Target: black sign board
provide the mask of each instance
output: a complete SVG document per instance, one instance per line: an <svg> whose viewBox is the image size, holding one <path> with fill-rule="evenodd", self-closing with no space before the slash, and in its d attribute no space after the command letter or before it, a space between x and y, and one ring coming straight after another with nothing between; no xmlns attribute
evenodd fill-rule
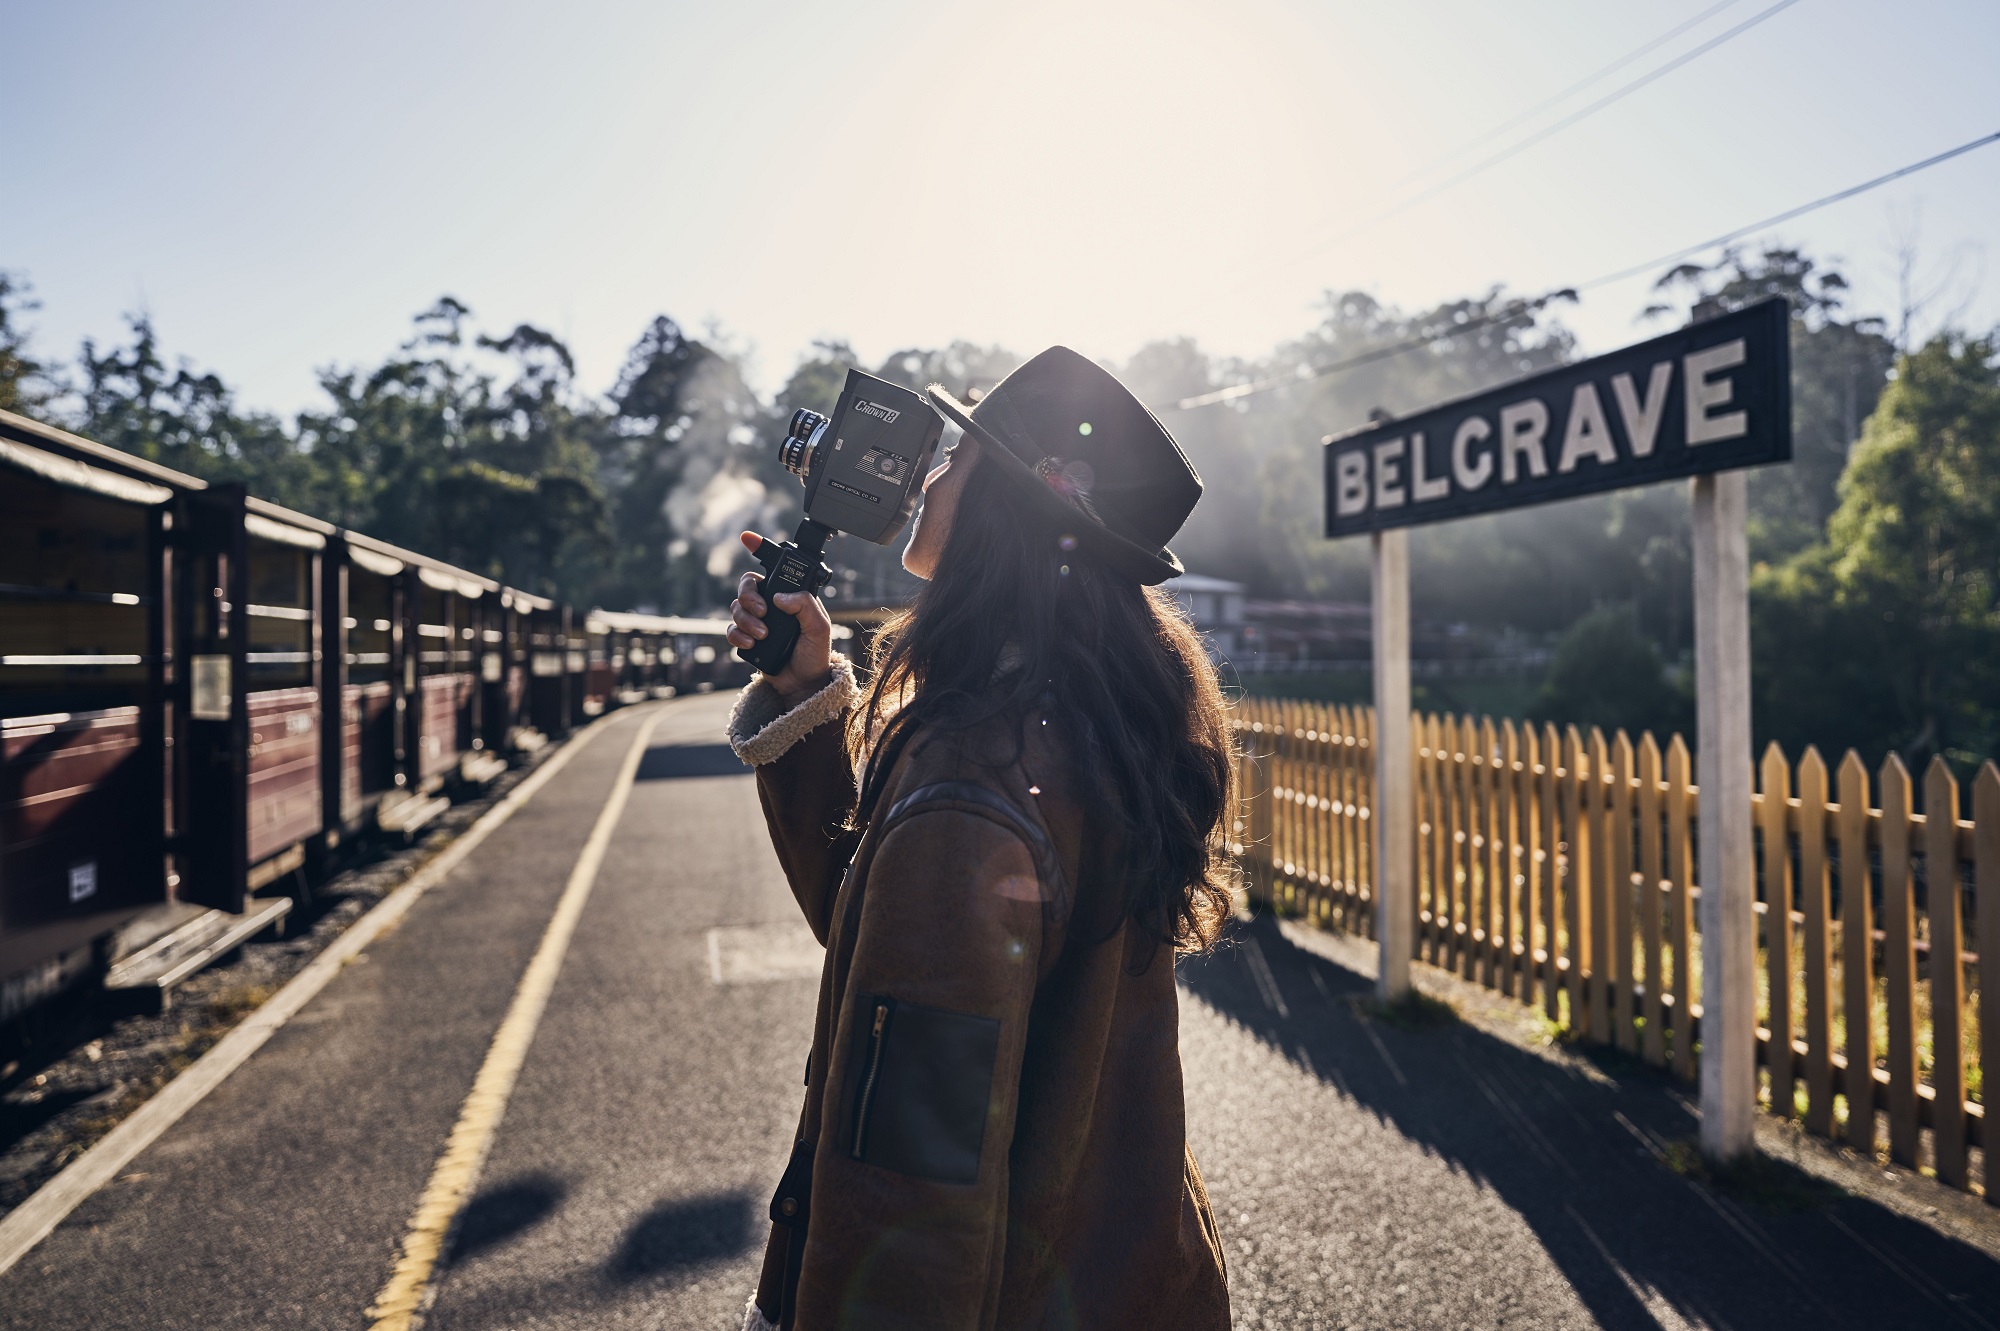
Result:
<svg viewBox="0 0 2000 1331"><path fill-rule="evenodd" d="M1791 452L1788 316L1785 301L1774 298L1622 350L1325 441L1326 534L1330 537L1422 524L1709 472L1789 460Z"/></svg>

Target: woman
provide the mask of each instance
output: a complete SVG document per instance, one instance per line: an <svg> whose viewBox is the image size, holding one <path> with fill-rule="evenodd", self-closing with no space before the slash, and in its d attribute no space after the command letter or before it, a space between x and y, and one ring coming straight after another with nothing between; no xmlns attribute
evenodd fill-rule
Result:
<svg viewBox="0 0 2000 1331"><path fill-rule="evenodd" d="M1232 900L1222 838L1234 764L1222 700L1201 642L1157 584L1182 570L1166 546L1200 495L1201 483L1161 424L1106 371L1062 347L1020 367L969 411L935 386L931 398L965 433L930 476L903 563L928 583L909 610L886 627L865 697L846 663L831 661L826 611L804 594L775 599L802 620L802 640L786 669L747 688L730 721L732 745L754 769L771 834L801 909L827 950L797 1146L772 1204L773 1231L745 1328L1227 1328L1226 1268L1213 1216L1185 1135L1173 953L1211 943ZM743 578L730 639L741 648L765 633L756 575Z"/></svg>

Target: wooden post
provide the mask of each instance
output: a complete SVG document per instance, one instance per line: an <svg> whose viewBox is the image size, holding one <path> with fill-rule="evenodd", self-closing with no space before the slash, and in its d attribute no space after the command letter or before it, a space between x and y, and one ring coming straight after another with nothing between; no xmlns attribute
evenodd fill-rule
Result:
<svg viewBox="0 0 2000 1331"><path fill-rule="evenodd" d="M1751 1152L1757 1095L1754 876L1752 861L1752 783L1745 476L1740 470L1698 476L1693 485L1698 734L1700 920L1703 955L1700 1143L1705 1156L1724 1163Z"/></svg>
<svg viewBox="0 0 2000 1331"><path fill-rule="evenodd" d="M1655 1067L1665 1065L1665 980L1662 927L1665 908L1662 890L1660 793L1662 758L1656 739L1650 732L1642 732L1639 754L1639 798L1640 860L1638 894L1642 945L1644 998L1641 1016L1644 1024L1643 1058Z"/></svg>
<svg viewBox="0 0 2000 1331"><path fill-rule="evenodd" d="M1674 959L1673 987L1674 1011L1674 1071L1682 1080L1694 1081L1699 1063L1695 1050L1692 971L1691 851L1690 818L1690 759L1683 736L1673 734L1666 754L1668 775L1666 835L1669 888L1669 940Z"/></svg>
<svg viewBox="0 0 2000 1331"><path fill-rule="evenodd" d="M1377 993L1384 1002L1402 999L1409 991L1414 918L1413 849L1412 713L1410 696L1408 542L1406 530L1375 532L1371 537L1376 772L1374 817L1376 882L1376 932L1379 949Z"/></svg>
<svg viewBox="0 0 2000 1331"><path fill-rule="evenodd" d="M1939 1181L1961 1190L1969 1186L1965 1100L1966 1074L1963 1044L1963 928L1958 846L1958 788L1941 755L1934 756L1925 777L1927 902L1930 931L1929 968L1932 1000L1934 1113L1933 1136L1935 1168ZM2000 1146L1988 1137L1988 1150ZM1990 968L1983 979L1992 984Z"/></svg>
<svg viewBox="0 0 2000 1331"><path fill-rule="evenodd" d="M1982 958L2000 957L2000 772L1990 760L1982 766L1973 786L1973 811L1975 827L1975 923L1977 944ZM1980 1064L1984 1075L1991 1076L2000 1071L2000 982L1991 981L1983 970L1979 987ZM2000 1146L1990 1134L1983 1139L1985 1200L1990 1205L2000 1206Z"/></svg>
<svg viewBox="0 0 2000 1331"><path fill-rule="evenodd" d="M1795 1083L1793 1054L1792 951L1793 932L1791 916L1792 892L1790 839L1787 820L1791 780L1789 766L1778 744L1768 744L1762 763L1763 804L1761 821L1765 911L1763 928L1765 949L1770 1039L1766 1047L1766 1062L1769 1070L1771 1111L1782 1119L1794 1115Z"/></svg>
<svg viewBox="0 0 2000 1331"><path fill-rule="evenodd" d="M1912 783L1898 755L1888 754L1877 776L1881 805L1880 841L1883 947L1886 976L1886 1060L1889 1076L1890 1158L1915 1170L1920 1142L1915 983L1915 921L1914 882L1910 853Z"/></svg>
<svg viewBox="0 0 2000 1331"><path fill-rule="evenodd" d="M1806 1123L1808 1130L1830 1138L1834 1131L1832 1041L1832 922L1830 882L1826 849L1828 779L1825 764L1816 748L1808 745L1799 765L1798 783L1800 803L1798 896L1804 913L1804 953L1806 1073L1808 1100Z"/></svg>
<svg viewBox="0 0 2000 1331"><path fill-rule="evenodd" d="M1867 772L1857 752L1850 748L1840 764L1837 777L1839 799L1838 836L1840 868L1844 1043L1848 1144L1866 1157L1875 1150L1874 1039L1872 1021L1873 968L1871 878L1867 832L1869 805Z"/></svg>

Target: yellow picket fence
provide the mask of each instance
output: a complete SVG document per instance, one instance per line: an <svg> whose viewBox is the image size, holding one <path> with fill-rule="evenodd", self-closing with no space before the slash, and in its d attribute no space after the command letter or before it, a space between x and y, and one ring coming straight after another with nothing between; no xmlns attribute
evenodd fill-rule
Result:
<svg viewBox="0 0 2000 1331"><path fill-rule="evenodd" d="M2000 956L2000 770L1988 762L1973 783L1970 820L1960 819L1960 788L1946 764L1934 760L1919 791L1893 753L1873 778L1852 750L1833 774L1811 747L1794 767L1774 744L1763 755L1752 815L1757 832L1760 1002L1758 1035L1767 1108L1872 1154L1885 1142L1889 1158L1971 1191L1980 1162L1986 1198L2000 1205L2000 1151L1982 1151L1984 1070L2000 1065L2000 985L1980 985L1979 956ZM1691 751L1678 734L1667 742L1483 718L1414 716L1416 957L1541 1009L1573 1038L1615 1047L1691 1081L1697 1075L1700 1019L1699 796ZM1256 898L1327 927L1373 937L1373 709L1245 697L1233 713L1243 755L1234 847Z"/></svg>

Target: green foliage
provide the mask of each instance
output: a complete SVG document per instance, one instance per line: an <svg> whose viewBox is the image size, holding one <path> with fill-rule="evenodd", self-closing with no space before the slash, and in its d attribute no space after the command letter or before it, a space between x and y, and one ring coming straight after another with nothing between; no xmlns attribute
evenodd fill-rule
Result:
<svg viewBox="0 0 2000 1331"><path fill-rule="evenodd" d="M1683 293L1695 318L1738 309L1770 296L1785 297L1792 310L1791 333L1794 457L1788 466L1761 468L1751 473L1749 531L1753 561L1776 561L1816 542L1838 501L1837 486L1852 446L1888 380L1896 352L1880 317L1843 318L1848 284L1838 271L1821 268L1795 248L1775 247L1749 259L1733 247L1711 266L1684 264L1665 274L1655 289ZM1658 303L1648 313L1669 313L1670 306Z"/></svg>
<svg viewBox="0 0 2000 1331"><path fill-rule="evenodd" d="M31 289L25 281L4 270L0 270L0 409L37 417L61 391L61 386L52 375L51 368L30 354L28 333L21 323L22 317L40 306L30 295Z"/></svg>
<svg viewBox="0 0 2000 1331"><path fill-rule="evenodd" d="M239 410L229 389L215 373L198 372L185 362L169 371L148 316L129 317L130 346L99 351L94 341L85 341L79 360L83 377L74 424L87 437L208 480L245 480L256 493L288 505L310 504L315 497L311 463L299 453L278 417Z"/></svg>
<svg viewBox="0 0 2000 1331"><path fill-rule="evenodd" d="M1682 684L1669 680L1658 650L1641 628L1635 609L1629 604L1604 607L1580 618L1561 638L1542 688L1528 712L1532 721L1601 726L1607 733L1623 728L1630 736L1649 730L1662 740L1675 731L1692 731L1692 699Z"/></svg>
<svg viewBox="0 0 2000 1331"><path fill-rule="evenodd" d="M320 379L331 406L299 416L296 452L311 460L319 493L308 507L371 535L439 556L530 591L587 597L610 550L609 522L598 486L594 441L603 411L575 392L573 359L558 338L526 324L502 338L467 338L468 307L447 296L416 317L414 334L387 362L371 371L329 370Z"/></svg>
<svg viewBox="0 0 2000 1331"><path fill-rule="evenodd" d="M1826 538L1779 567L1760 570L1753 586L1753 643L1758 727L1793 750L1810 741L1828 750L1858 747L1870 760L1893 748L1914 771L1939 752L1964 770L2000 749L2000 350L1993 341L1947 333L1901 361L1846 470Z"/></svg>
<svg viewBox="0 0 2000 1331"><path fill-rule="evenodd" d="M797 406L829 411L857 352L842 341L816 343L769 404L748 387L736 358L659 316L644 329L608 394L585 391L562 340L531 324L480 336L465 304L442 297L382 364L323 371L324 404L289 421L242 408L219 375L167 360L149 318L133 317L121 345L84 344L73 387L31 348L22 318L35 308L24 280L0 272L0 409L25 410L199 477L244 480L255 493L577 604L705 612L724 604L742 557L736 531L789 532L802 494L772 447ZM1773 248L1667 273L1655 313L1707 314L1778 294L1791 303L1795 461L1751 476L1755 724L1790 748L1898 750L1913 767L1940 751L1962 766L2000 749L2000 375L1992 341L1945 336L1897 364L1880 320L1850 316L1843 277L1793 249ZM1116 370L1174 431L1209 490L1174 546L1192 570L1245 581L1256 596L1362 599L1368 594L1366 542L1324 540L1319 440L1369 420L1490 387L1570 360L1574 341L1547 304L1521 304L1500 291L1405 312L1359 292L1330 293L1309 332L1254 360L1214 358L1186 337L1150 343ZM1421 678L1417 705L1666 731L1690 725L1686 683L1665 669L1692 648L1689 510L1684 486L1666 485L1419 529L1411 543L1417 621L1517 645L1562 637L1541 692L1516 680ZM960 343L892 352L872 372L915 387L938 381L967 397L993 385L1020 361L1009 349ZM895 549L842 538L830 550L839 598L896 601L913 588ZM1344 698L1367 684L1361 674L1253 677ZM1179 411L1179 401L1230 385L1277 379L1286 386L1218 406ZM1423 346L1324 377L1311 372L1415 338Z"/></svg>

